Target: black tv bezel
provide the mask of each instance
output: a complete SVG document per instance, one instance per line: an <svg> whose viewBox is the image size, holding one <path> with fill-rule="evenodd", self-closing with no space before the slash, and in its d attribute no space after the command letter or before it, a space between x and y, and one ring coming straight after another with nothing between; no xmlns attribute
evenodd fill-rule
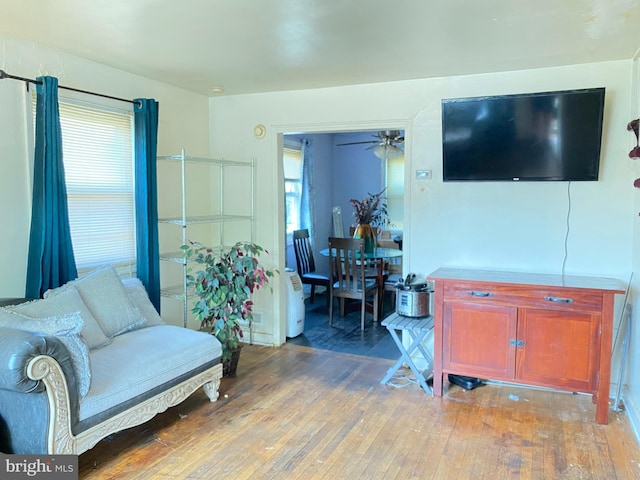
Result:
<svg viewBox="0 0 640 480"><path fill-rule="evenodd" d="M442 155L442 170L443 182L451 183L468 182L537 182L554 181L558 182L575 181L595 182L599 181L602 146L602 135L603 133L606 87L590 87L587 88L538 92L496 95L490 95L441 99ZM576 178L568 177L553 177L549 176L539 177L515 177L511 178L507 177L485 178L455 178L453 179L445 177L445 113L444 104L451 103L466 102L515 98L525 98L541 96L558 95L566 95L584 93L597 93L601 91L601 97L599 117L600 121L598 127L598 136L600 140L598 146L596 168L596 173L594 177L580 177Z"/></svg>

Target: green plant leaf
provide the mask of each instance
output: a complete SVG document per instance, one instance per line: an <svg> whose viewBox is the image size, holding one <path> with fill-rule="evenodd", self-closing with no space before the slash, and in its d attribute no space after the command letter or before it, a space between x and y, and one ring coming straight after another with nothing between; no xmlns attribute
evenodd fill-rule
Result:
<svg viewBox="0 0 640 480"><path fill-rule="evenodd" d="M244 320L249 322L253 321L251 294L256 290L266 286L279 270L273 269L265 269L259 262L260 255L267 252L259 245L249 242L238 242L225 252L214 253L214 249L195 242L181 246L185 258L199 266L195 269L190 267L187 277L187 285L194 290L197 298L192 309L193 316L201 322L201 327L210 327L211 331L221 342L223 349L223 361L229 360L233 349L237 348L243 335L240 321Z"/></svg>

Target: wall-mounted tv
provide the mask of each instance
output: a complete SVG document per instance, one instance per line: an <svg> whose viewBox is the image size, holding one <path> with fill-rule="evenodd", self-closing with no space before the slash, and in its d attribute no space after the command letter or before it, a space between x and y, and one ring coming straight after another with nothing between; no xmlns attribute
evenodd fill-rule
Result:
<svg viewBox="0 0 640 480"><path fill-rule="evenodd" d="M452 99L442 99L443 177L444 181L598 181L605 91L604 87L578 90Z"/></svg>

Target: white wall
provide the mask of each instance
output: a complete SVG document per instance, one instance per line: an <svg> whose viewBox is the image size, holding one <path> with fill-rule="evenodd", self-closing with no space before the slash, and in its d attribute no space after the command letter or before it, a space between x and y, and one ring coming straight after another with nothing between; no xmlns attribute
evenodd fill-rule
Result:
<svg viewBox="0 0 640 480"><path fill-rule="evenodd" d="M640 229L640 189L634 189L634 201L633 210L630 215L634 218L634 234L632 243L633 255L633 269L634 273L631 291L631 313L629 320L632 324L628 360L626 364L626 385L623 391L624 405L635 432L636 438L640 438L640 383L637 373L640 366L640 297L638 293L640 286ZM638 89L640 85L640 60L636 59L633 68L632 94L629 103L630 111L627 121L640 117L640 93ZM636 139L633 133L628 132L628 141L627 148L624 153L624 161L633 171L633 175L629 178L628 183L632 183L636 178L640 178L640 164L638 160L630 160L627 153L635 144Z"/></svg>
<svg viewBox="0 0 640 480"><path fill-rule="evenodd" d="M208 136L209 128L208 98L157 82L25 42L0 37L0 67L10 74L30 78L42 75L50 75L59 78L59 84L128 99L139 97L154 98L159 101L158 154L179 154L181 147L187 147L193 155L205 156L209 154ZM24 82L6 79L0 82L0 222L3 226L0 230L0 297L24 296L30 217L32 147L28 143L29 116L31 111L30 99L26 98ZM167 183L159 188L159 202L161 206L179 197L179 179L167 179ZM177 301L163 301L163 316L172 323L182 324L182 310ZM100 102L95 96L75 96L90 102ZM58 94L61 98L70 94L61 89ZM128 107L126 103L116 102L119 107Z"/></svg>
<svg viewBox="0 0 640 480"><path fill-rule="evenodd" d="M626 128L630 111L632 60L545 69L311 90L223 97L210 100L211 144L215 154L231 156L255 156L258 160L258 240L272 252L273 264L283 268L282 241L279 226L282 222L282 175L278 151L278 135L284 132L318 132L397 128L406 129L406 184L404 250L404 270L426 275L442 265L529 271L545 273L562 273L568 204L568 182L513 183L442 183L440 99L446 98L572 89L605 86L606 95L600 178L599 182L575 182L571 184L571 211L565 274L616 277L626 284L632 269L635 218L632 164L626 159L630 144ZM269 344L284 342L283 327L286 312L282 287L271 302L258 303L257 308L264 311L263 324L256 340ZM252 136L253 128L257 123L267 126L267 137L259 141ZM415 170L433 170L433 180L415 180Z"/></svg>

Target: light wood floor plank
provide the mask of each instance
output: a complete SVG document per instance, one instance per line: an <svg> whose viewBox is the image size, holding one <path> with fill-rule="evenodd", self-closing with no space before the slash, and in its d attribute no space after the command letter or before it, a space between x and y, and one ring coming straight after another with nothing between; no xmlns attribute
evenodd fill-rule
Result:
<svg viewBox="0 0 640 480"><path fill-rule="evenodd" d="M609 426L595 424L595 408L590 397L503 385L487 385L468 392L450 385L441 399L426 394L416 383L402 389L378 384L394 361L335 353L287 344L278 348L244 346L236 379L223 379L218 402L211 404L201 390L182 403L142 425L106 438L79 458L80 478L89 480L224 479L382 479L389 480L492 479L544 480L549 479L640 479L640 450L624 413L609 412Z"/></svg>

